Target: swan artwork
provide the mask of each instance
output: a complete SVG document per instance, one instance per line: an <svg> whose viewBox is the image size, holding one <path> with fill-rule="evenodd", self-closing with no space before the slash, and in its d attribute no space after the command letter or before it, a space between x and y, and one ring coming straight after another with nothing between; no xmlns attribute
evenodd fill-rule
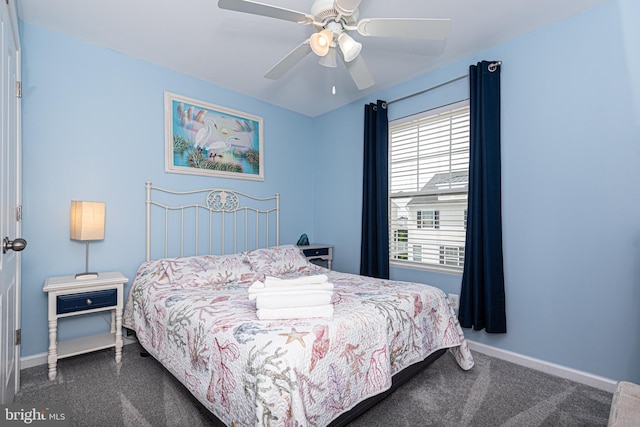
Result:
<svg viewBox="0 0 640 427"><path fill-rule="evenodd" d="M200 147L204 148L204 144L207 143L213 132L213 129L218 129L216 122L212 119L207 117L203 121L203 127L199 129L196 133L195 138L195 147L200 149Z"/></svg>
<svg viewBox="0 0 640 427"><path fill-rule="evenodd" d="M233 136L225 136L229 133L225 128L221 128L217 125L216 121L209 117L205 117L203 121L203 126L197 132L194 139L194 147L205 150L209 153L218 153L229 150L233 148L238 148L242 150L246 150L249 148L246 142L244 144L240 138Z"/></svg>
<svg viewBox="0 0 640 427"><path fill-rule="evenodd" d="M225 141L219 140L209 141L202 144L202 148L206 150L209 153L217 153L229 150L235 145L231 141L239 141L240 139L236 137L228 137Z"/></svg>
<svg viewBox="0 0 640 427"><path fill-rule="evenodd" d="M260 117L247 116L243 113L208 104L204 102L166 93L165 98L165 127L170 129L171 138L166 137L165 148L172 151L172 164L168 164L167 169L172 171L174 167L186 173L227 176L226 174L239 174L250 179L262 179L262 122ZM169 102L171 115L167 114L169 110Z"/></svg>

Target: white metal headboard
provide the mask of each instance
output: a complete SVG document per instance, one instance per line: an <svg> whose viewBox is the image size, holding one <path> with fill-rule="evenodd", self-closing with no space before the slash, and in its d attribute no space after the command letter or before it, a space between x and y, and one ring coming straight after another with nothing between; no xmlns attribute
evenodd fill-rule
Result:
<svg viewBox="0 0 640 427"><path fill-rule="evenodd" d="M152 186L152 182L146 182L146 261L150 260L152 256L151 240L164 234L164 257L208 254L212 255L217 254L235 253L240 251L279 245L280 193L267 197L257 197L233 190L215 188L186 191L174 191ZM152 227L152 207L154 216L164 216L164 227ZM230 246L233 248L233 252L225 250Z"/></svg>

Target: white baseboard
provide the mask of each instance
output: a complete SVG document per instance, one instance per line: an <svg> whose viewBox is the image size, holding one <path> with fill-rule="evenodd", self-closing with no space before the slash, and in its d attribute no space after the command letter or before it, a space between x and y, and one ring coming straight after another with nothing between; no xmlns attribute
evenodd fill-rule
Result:
<svg viewBox="0 0 640 427"><path fill-rule="evenodd" d="M20 370L22 370L41 365L47 364L47 359L48 353L39 353L41 354L30 355L32 356L21 357L20 362Z"/></svg>
<svg viewBox="0 0 640 427"><path fill-rule="evenodd" d="M616 389L617 381L567 367L506 350L473 341L467 340L470 349L497 358L563 378L613 393Z"/></svg>
<svg viewBox="0 0 640 427"><path fill-rule="evenodd" d="M41 365L47 364L48 353L46 352L20 358L20 370L22 370ZM137 342L136 336L128 336L130 337L123 336L123 344L126 345Z"/></svg>

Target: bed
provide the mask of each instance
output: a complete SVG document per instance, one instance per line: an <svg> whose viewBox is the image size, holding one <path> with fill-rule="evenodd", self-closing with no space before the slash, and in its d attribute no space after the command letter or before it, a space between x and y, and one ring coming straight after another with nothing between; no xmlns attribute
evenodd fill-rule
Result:
<svg viewBox="0 0 640 427"><path fill-rule="evenodd" d="M141 345L173 374L222 424L271 426L290 425L311 426L344 425L445 352L450 352L463 370L473 367L473 360L455 315L444 293L439 289L422 284L377 279L329 270L309 262L298 247L279 243L279 195L258 202L275 202L274 208L245 209L230 190L205 190L206 200L218 200L217 205L188 203L189 209L203 210L205 218L152 200L150 194L153 187L147 182L147 260L140 266L128 295L123 322L124 326L134 330ZM333 285L333 317L259 321L254 301L249 301L247 288L266 277L294 278L324 274ZM154 258L151 253L150 238L155 235L149 224L151 220L150 209L155 206L163 212L164 253ZM218 255L198 252L201 246L227 248ZM182 222L186 216L200 224L192 231ZM230 226L233 232L213 232L214 224ZM210 192L224 191L222 199L231 198L233 203L223 203ZM169 231L171 222L177 222L180 231L174 235ZM207 234L215 238L216 243L195 238ZM179 221L167 218L172 210L178 211ZM170 253L169 247L180 247L177 256ZM184 248L192 246L194 254L186 254ZM213 219L216 213L232 219ZM168 236L174 236L174 244L166 243ZM198 228L206 224L206 233Z"/></svg>

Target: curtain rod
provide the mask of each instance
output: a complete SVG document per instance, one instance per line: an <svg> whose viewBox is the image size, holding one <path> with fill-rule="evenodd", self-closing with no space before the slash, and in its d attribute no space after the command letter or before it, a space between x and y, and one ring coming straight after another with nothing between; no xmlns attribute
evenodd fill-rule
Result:
<svg viewBox="0 0 640 427"><path fill-rule="evenodd" d="M433 90L452 83L457 81L468 77L468 73L460 76L444 82L432 87L409 95L387 102L387 106L391 104L405 100L415 96L417 96ZM503 64L500 60L489 65L489 70L493 72L499 66Z"/></svg>
<svg viewBox="0 0 640 427"><path fill-rule="evenodd" d="M439 84L430 88L421 91L387 102L387 105L402 101L425 93L436 89L454 82L468 77L468 74L464 74L466 75L459 76L455 78Z"/></svg>

